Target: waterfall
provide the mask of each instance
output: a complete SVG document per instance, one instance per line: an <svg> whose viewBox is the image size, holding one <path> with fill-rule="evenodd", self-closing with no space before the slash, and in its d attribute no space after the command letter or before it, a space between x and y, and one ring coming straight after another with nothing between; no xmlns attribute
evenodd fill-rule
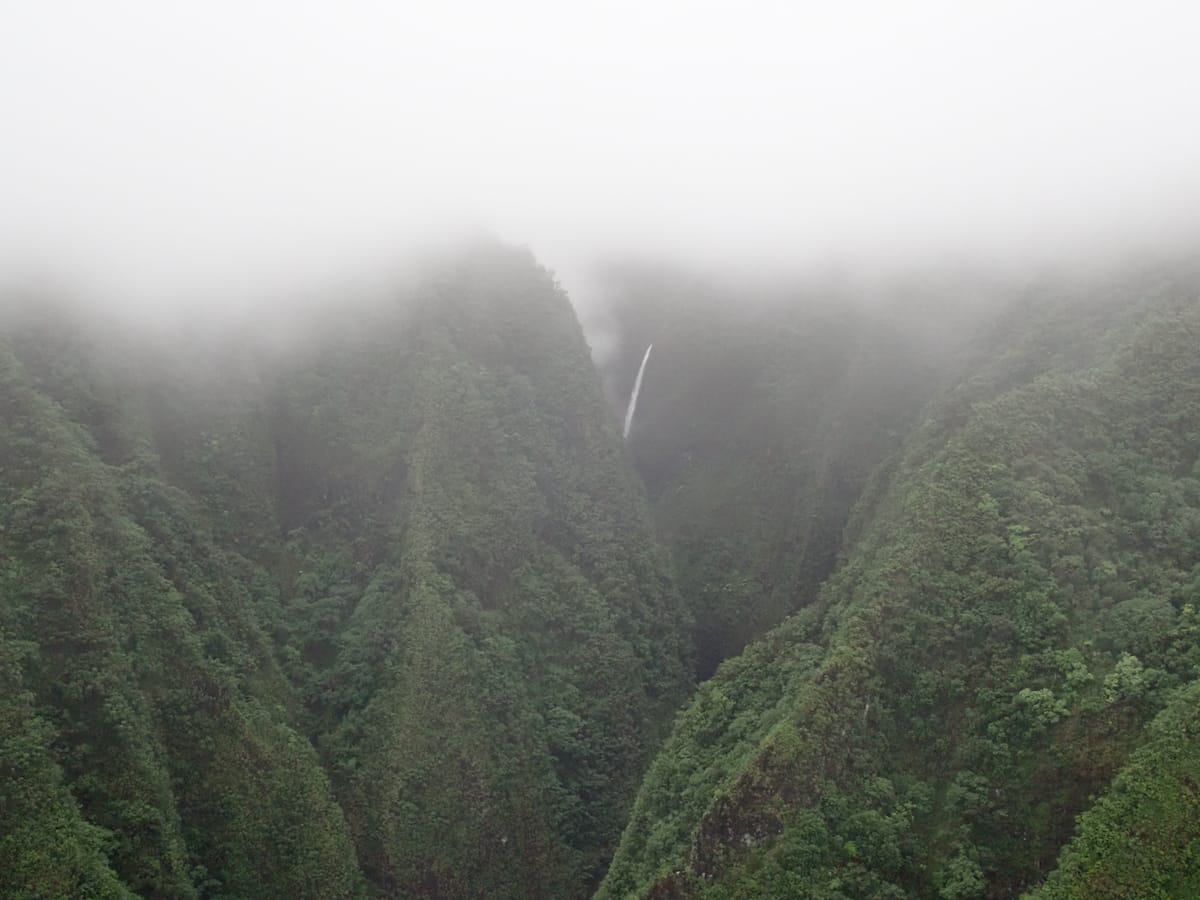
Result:
<svg viewBox="0 0 1200 900"><path fill-rule="evenodd" d="M642 384L644 374L653 344L650 344L647 348L636 377L628 408L626 414L624 424L624 437L628 439L636 409L638 399Z"/></svg>

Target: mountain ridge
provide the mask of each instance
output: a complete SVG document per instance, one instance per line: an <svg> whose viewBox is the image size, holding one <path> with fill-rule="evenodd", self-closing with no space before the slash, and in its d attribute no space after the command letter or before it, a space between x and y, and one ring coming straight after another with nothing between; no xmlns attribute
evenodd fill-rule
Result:
<svg viewBox="0 0 1200 900"><path fill-rule="evenodd" d="M274 330L237 324L154 341L52 306L7 314L0 331L0 886L12 896L345 897L1002 897L1179 896L1197 886L1195 695L1200 673L1200 369L1200 290L1186 266L1143 269L1095 279L1050 278L962 305L971 282L907 282L917 307L858 302L849 289L747 288L737 309L720 285L636 269L612 273L613 318L631 355L655 344L628 443L612 396L632 374L596 367L568 297L528 251L483 242L420 267L387 297L301 311Z"/></svg>

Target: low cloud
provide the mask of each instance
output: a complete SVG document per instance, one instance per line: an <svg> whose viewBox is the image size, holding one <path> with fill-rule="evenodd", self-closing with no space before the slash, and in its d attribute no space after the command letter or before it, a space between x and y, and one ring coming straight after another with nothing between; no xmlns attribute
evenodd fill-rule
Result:
<svg viewBox="0 0 1200 900"><path fill-rule="evenodd" d="M1200 60L1193 45L1200 15L1185 3L610 3L583 6L550 2L414 4L279 2L184 4L47 2L8 5L0 15L0 277L65 276L103 295L152 306L198 300L214 303L385 266L396 250L476 228L531 247L587 305L587 267L598 257L625 254L715 265L796 266L836 259L863 265L905 264L956 255L1003 260L1187 244L1200 218L1200 126L1194 112Z"/></svg>

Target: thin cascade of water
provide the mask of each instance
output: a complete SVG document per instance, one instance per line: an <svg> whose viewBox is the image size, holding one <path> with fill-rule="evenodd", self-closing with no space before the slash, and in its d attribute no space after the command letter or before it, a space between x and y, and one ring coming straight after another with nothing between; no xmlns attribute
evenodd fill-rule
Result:
<svg viewBox="0 0 1200 900"><path fill-rule="evenodd" d="M624 437L628 439L633 421L646 367L653 345L651 343L647 348L636 377L628 408L626 413L624 425Z"/></svg>

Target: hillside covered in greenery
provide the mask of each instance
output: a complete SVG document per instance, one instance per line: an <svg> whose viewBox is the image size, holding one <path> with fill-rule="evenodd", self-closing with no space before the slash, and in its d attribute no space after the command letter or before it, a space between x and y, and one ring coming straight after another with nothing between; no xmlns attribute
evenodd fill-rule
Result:
<svg viewBox="0 0 1200 900"><path fill-rule="evenodd" d="M699 690L648 774L599 897L1012 897L1184 897L1200 890L1200 820L1195 699L1200 673L1200 356L1200 306L1194 279L1141 271L1125 280L1040 286L998 319L974 345L966 377L930 404L895 460L872 479L846 532L845 561L811 598L796 597L797 614L722 667Z"/></svg>
<svg viewBox="0 0 1200 900"><path fill-rule="evenodd" d="M180 332L128 329L71 304L13 300L0 311L0 897L223 898L1008 898L1186 897L1200 894L1200 282L1180 267L1042 279L1020 290L973 273L929 273L874 287L827 278L784 284L615 265L603 280L618 352L595 361L567 296L528 252L482 241L409 267L386 294L199 319ZM618 423L647 344L655 344L628 443Z"/></svg>
<svg viewBox="0 0 1200 900"><path fill-rule="evenodd" d="M605 368L618 405L624 401L642 349L652 341L654 348L631 439L631 453L654 507L658 527L671 548L683 592L694 612L698 676L707 678L718 665L807 603L838 563L851 511L879 467L894 457L925 405L963 371L966 341L998 302L998 286L948 273L897 280L874 293L848 279L724 282L667 267L612 266L604 280L625 354Z"/></svg>
<svg viewBox="0 0 1200 900"><path fill-rule="evenodd" d="M17 897L123 897L583 896L603 871L641 773L689 683L688 620L566 297L525 252L484 245L418 271L390 302L311 311L285 329L219 329L171 342L138 341L76 313L29 307L11 314L0 341L0 677L4 684L0 749L0 894Z"/></svg>

